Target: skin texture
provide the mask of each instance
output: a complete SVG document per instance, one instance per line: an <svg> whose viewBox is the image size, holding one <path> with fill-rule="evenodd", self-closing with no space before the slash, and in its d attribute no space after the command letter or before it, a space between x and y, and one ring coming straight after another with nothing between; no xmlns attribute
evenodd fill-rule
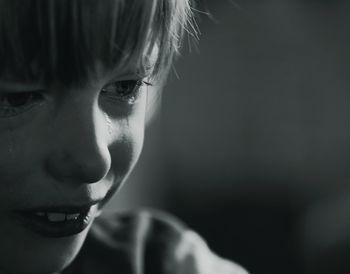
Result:
<svg viewBox="0 0 350 274"><path fill-rule="evenodd" d="M24 84L2 81L0 85L0 97L5 93L27 92L43 88L43 98L20 113L9 117L0 117L0 209L1 213L0 238L0 274L17 273L28 273L45 274L58 272L70 263L81 248L89 228L76 235L57 239L41 236L29 230L11 219L11 212L15 210L48 205L78 205L97 200L102 201L94 209L94 218L98 215L102 206L121 185L132 169L140 154L143 142L147 94L147 87L143 86L135 103L130 104L111 95L101 93L101 89L111 81L141 78L135 74L124 75L108 71L99 66L95 73L91 75L90 80L73 87L64 87L58 83L43 87L39 83Z"/></svg>

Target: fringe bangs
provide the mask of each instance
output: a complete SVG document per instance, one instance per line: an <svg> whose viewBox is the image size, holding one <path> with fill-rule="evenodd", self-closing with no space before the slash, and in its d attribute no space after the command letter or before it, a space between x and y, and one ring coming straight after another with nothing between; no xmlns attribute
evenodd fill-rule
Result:
<svg viewBox="0 0 350 274"><path fill-rule="evenodd" d="M54 82L70 85L85 81L96 68L97 62L101 62L108 69L124 71L130 68L148 69L151 52L157 47L157 53L155 66L151 77L161 77L168 72L173 56L178 52L184 31L191 29L190 33L196 34L192 19L192 15L189 0L51 0L0 0L0 78L7 78L23 81L41 80L49 83Z"/></svg>

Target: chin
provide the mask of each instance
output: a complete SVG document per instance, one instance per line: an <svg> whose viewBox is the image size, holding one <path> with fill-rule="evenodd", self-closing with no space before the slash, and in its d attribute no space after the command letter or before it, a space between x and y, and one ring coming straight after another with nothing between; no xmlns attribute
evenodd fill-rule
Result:
<svg viewBox="0 0 350 274"><path fill-rule="evenodd" d="M11 257L4 263L7 265L1 265L0 268L6 272L20 274L48 274L59 273L64 269L72 262L79 252L85 240L88 230L88 228L82 232L74 236L59 238L53 238L35 237L35 240L33 239L24 240L22 244L14 243L20 250L12 250L11 254L0 254L2 258Z"/></svg>

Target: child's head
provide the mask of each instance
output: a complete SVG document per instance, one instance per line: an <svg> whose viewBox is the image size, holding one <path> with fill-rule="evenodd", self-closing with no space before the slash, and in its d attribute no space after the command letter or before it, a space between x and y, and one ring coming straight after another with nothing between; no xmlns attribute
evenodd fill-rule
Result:
<svg viewBox="0 0 350 274"><path fill-rule="evenodd" d="M25 0L0 0L0 210L2 214L0 225L0 273L51 273L59 271L72 261L82 245L92 221L99 213L103 205L120 186L135 165L142 147L147 99L148 84L161 81L167 73L174 54L178 49L181 37L190 17L189 0Z"/></svg>
<svg viewBox="0 0 350 274"><path fill-rule="evenodd" d="M22 1L15 0L11 1L0 0L0 29L1 33L0 48L1 67L0 68L0 77L13 76L20 77L30 81L40 79L50 82L58 81L62 84L78 83L87 79L89 73L95 70L98 61L106 68L124 72L128 69L143 69L148 68L148 60L155 46L159 49L155 57L155 71L149 76L154 76L167 70L173 55L178 49L181 36L187 21L190 10L188 0L151 0L147 1L127 0L81 1L77 0L45 1L40 0Z"/></svg>

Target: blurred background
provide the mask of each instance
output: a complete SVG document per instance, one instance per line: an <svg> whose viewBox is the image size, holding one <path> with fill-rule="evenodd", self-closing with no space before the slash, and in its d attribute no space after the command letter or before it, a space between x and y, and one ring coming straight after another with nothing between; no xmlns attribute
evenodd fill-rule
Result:
<svg viewBox="0 0 350 274"><path fill-rule="evenodd" d="M210 247L220 255L239 262L253 274L296 274L341 274L350 273L350 87L350 2L337 0L208 0L198 3L198 22L201 32L198 48L186 46L176 65L177 77L173 74L164 90L160 112L147 129L144 150L136 169L125 186L108 207L110 211L142 207L154 207L169 211L183 220L206 239ZM210 11L210 16L201 13Z"/></svg>

